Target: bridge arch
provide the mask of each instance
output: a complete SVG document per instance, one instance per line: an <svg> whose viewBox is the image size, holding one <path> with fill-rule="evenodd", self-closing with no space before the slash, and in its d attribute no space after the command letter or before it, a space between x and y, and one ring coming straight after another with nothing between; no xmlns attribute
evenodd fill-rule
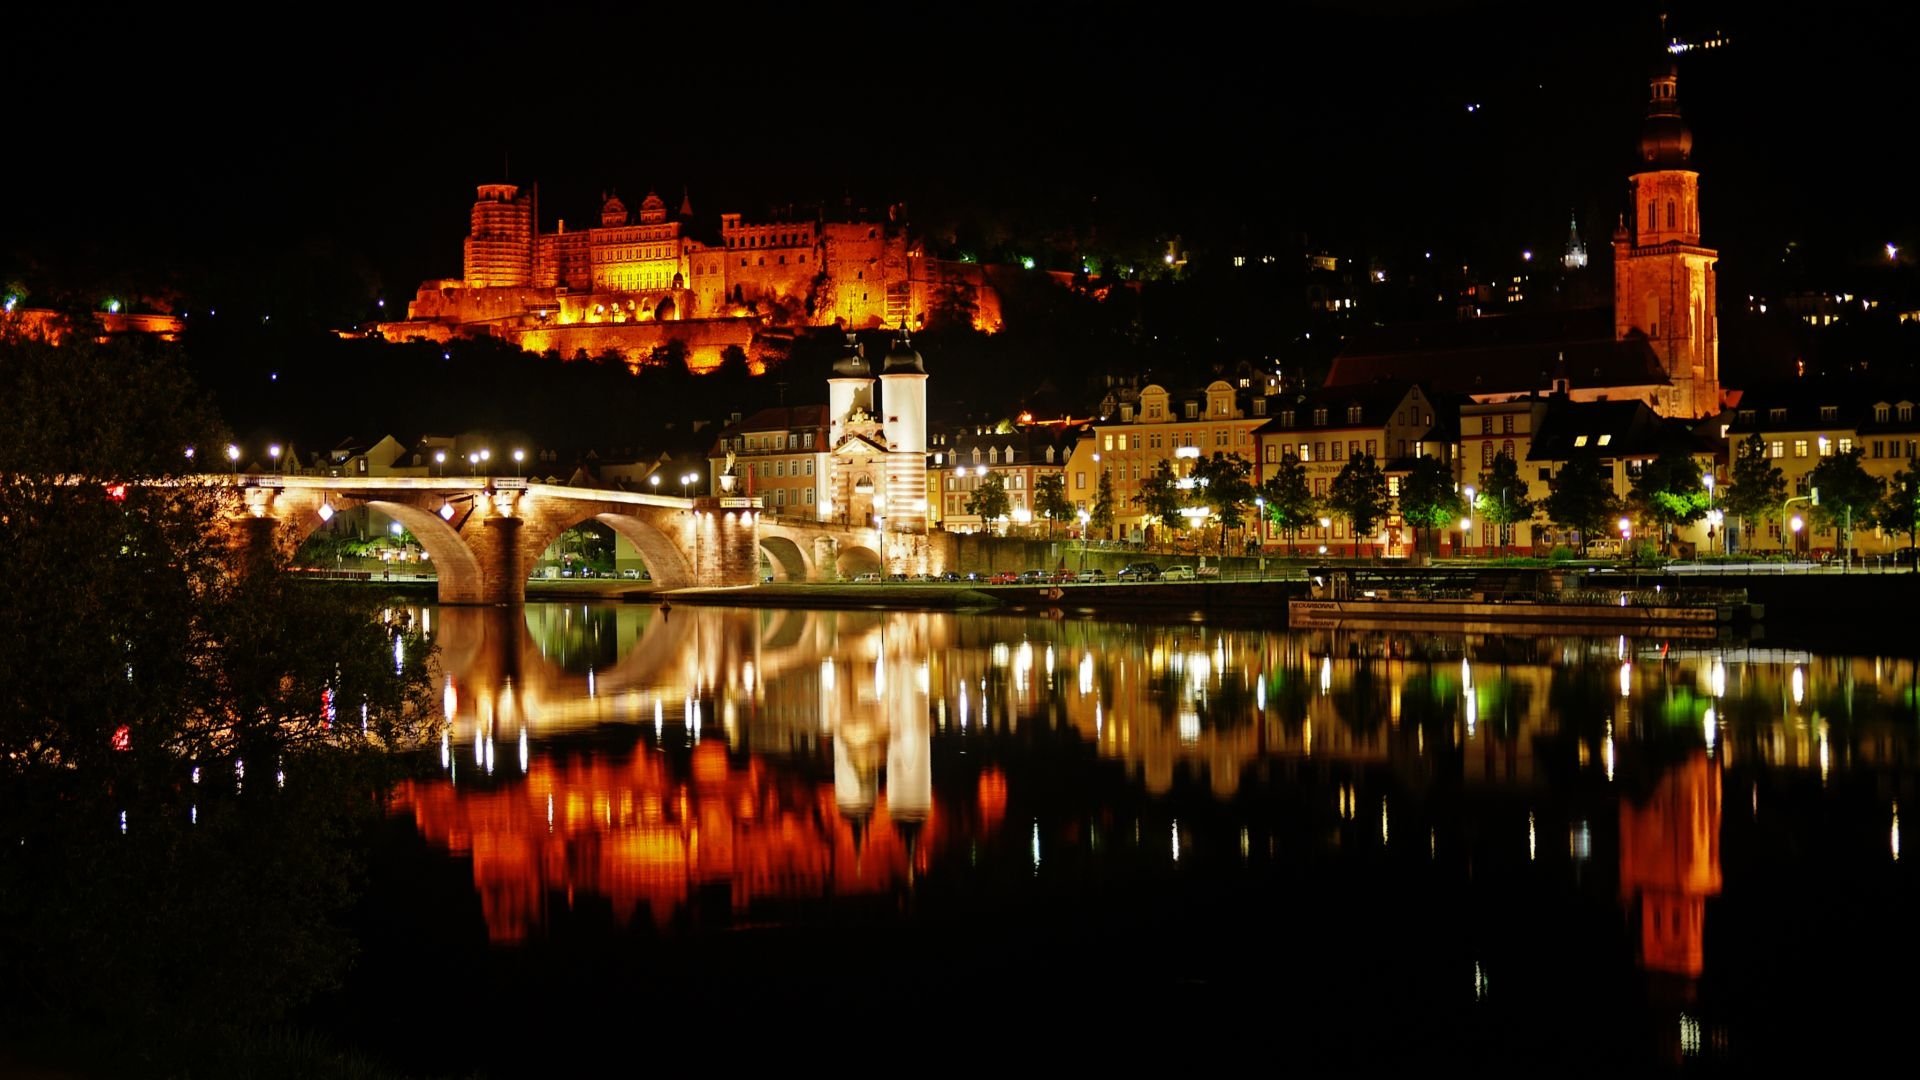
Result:
<svg viewBox="0 0 1920 1080"><path fill-rule="evenodd" d="M363 504L400 522L427 552L439 582L439 597L443 602L456 603L478 602L483 599L484 577L478 559L466 541L438 514L411 504L384 500L364 500Z"/></svg>
<svg viewBox="0 0 1920 1080"><path fill-rule="evenodd" d="M681 542L648 519L632 514L614 511L583 502L574 505L559 504L537 518L524 521L519 539L522 569L531 568L552 543L566 531L587 521L593 521L606 525L632 545L647 568L649 577L662 589L678 589L696 584L695 569Z"/></svg>
<svg viewBox="0 0 1920 1080"><path fill-rule="evenodd" d="M811 566L802 548L793 540L787 537L762 533L760 537L760 545L773 569L773 577L779 581L807 581L813 576Z"/></svg>
<svg viewBox="0 0 1920 1080"><path fill-rule="evenodd" d="M684 588L696 583L693 565L677 542L651 522L635 516L613 513L594 514L595 520L607 525L632 544L648 568L649 575L659 587L670 589Z"/></svg>
<svg viewBox="0 0 1920 1080"><path fill-rule="evenodd" d="M885 565L879 554L871 548L861 545L840 545L836 555L836 572L843 578L851 578L863 573L884 571Z"/></svg>

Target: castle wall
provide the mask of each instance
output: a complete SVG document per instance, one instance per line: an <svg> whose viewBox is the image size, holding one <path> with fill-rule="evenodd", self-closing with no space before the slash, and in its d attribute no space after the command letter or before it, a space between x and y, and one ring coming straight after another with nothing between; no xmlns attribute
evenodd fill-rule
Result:
<svg viewBox="0 0 1920 1080"><path fill-rule="evenodd" d="M612 351L635 367L649 361L655 349L675 340L686 346L689 367L698 374L718 366L728 345L747 351L759 322L748 319L694 320L665 322L579 323L518 329L501 335L529 352L542 353L552 350L571 360L583 351L590 358Z"/></svg>

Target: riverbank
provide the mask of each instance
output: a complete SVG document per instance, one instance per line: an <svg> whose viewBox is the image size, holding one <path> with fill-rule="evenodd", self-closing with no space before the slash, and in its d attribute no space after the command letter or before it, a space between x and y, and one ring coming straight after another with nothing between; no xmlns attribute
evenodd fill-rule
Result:
<svg viewBox="0 0 1920 1080"><path fill-rule="evenodd" d="M1305 594L1306 582L1208 582L1171 583L978 586L966 584L922 583L911 584L781 583L735 588L698 588L677 590L657 596L675 603L754 607L950 610L1001 609L1009 611L1092 616L1237 614L1284 621L1287 599ZM656 596L627 596L628 602L651 602Z"/></svg>

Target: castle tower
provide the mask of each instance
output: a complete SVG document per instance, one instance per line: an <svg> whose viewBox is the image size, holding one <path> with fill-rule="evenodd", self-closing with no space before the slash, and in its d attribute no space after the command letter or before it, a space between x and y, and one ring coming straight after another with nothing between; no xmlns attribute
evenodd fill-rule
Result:
<svg viewBox="0 0 1920 1080"><path fill-rule="evenodd" d="M926 374L920 354L913 350L905 326L886 356L881 376L884 431L888 451L887 472L887 525L891 531L924 533L927 527L925 473L927 443L926 404Z"/></svg>
<svg viewBox="0 0 1920 1080"><path fill-rule="evenodd" d="M480 184L471 212L469 236L464 241L463 278L467 286L475 288L526 286L531 283L534 251L533 214L530 198L521 196L516 184Z"/></svg>
<svg viewBox="0 0 1920 1080"><path fill-rule="evenodd" d="M1690 418L1717 413L1721 406L1718 364L1716 250L1701 246L1697 174L1690 166L1692 135L1680 113L1677 97L1677 66L1664 55L1650 76L1650 99L1639 145L1639 170L1631 175L1633 206L1615 237L1615 318L1617 338L1638 332L1647 338L1673 385L1664 400L1654 404L1662 415Z"/></svg>

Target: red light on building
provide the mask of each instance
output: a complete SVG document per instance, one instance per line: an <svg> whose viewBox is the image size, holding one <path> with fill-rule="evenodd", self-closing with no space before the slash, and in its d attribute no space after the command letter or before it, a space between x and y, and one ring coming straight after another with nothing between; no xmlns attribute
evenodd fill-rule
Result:
<svg viewBox="0 0 1920 1080"><path fill-rule="evenodd" d="M131 739L130 725L121 725L114 732L111 742L112 749L116 751L130 751Z"/></svg>
<svg viewBox="0 0 1920 1080"><path fill-rule="evenodd" d="M105 485L106 496L112 501L121 502L125 501L126 495L126 485L123 483Z"/></svg>

